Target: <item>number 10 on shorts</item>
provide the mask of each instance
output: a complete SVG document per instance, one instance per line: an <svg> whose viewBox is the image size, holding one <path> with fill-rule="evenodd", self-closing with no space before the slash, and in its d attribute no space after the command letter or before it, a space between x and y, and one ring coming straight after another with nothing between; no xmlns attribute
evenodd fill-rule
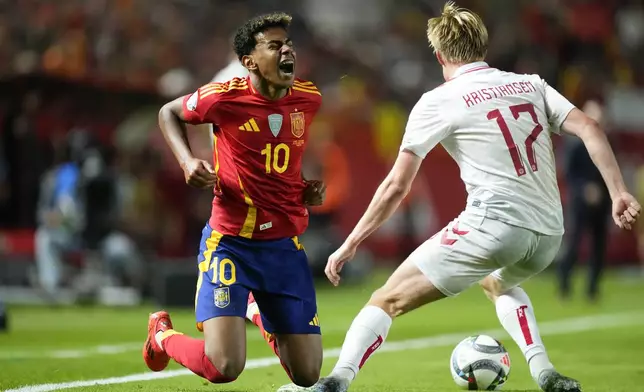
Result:
<svg viewBox="0 0 644 392"><path fill-rule="evenodd" d="M212 261L210 267L212 271L212 278L211 282L214 284L220 283L228 286L234 284L236 281L236 268L234 264L230 259L226 258L219 260L216 256Z"/></svg>

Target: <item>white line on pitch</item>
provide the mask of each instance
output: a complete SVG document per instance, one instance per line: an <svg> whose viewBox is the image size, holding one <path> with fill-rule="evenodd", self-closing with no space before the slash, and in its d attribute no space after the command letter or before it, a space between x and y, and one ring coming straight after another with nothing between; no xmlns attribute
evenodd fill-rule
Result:
<svg viewBox="0 0 644 392"><path fill-rule="evenodd" d="M141 350L143 343L143 339L139 342L133 342L117 344L107 344L75 349L60 349L41 351L43 350L0 350L0 361L24 359L67 359L91 357L98 355L111 355L127 353ZM252 327L248 331L247 339L250 341L256 341L263 340L263 337L258 333L256 328Z"/></svg>
<svg viewBox="0 0 644 392"><path fill-rule="evenodd" d="M541 335L556 335L610 328L644 324L644 313L632 313L606 314L539 323ZM180 369L156 373L150 372L133 374L125 376L88 380L32 385L8 390L4 392L47 392L75 388L117 384L173 378L193 374L188 369ZM454 333L422 338L389 342L385 343L376 353L449 346L462 340L469 333ZM247 360L246 369L257 369L279 364L279 360L275 356L265 358ZM470 332L469 335L478 334L485 334L495 336L507 336L506 332L501 329ZM340 352L340 347L324 351L324 359L337 358Z"/></svg>
<svg viewBox="0 0 644 392"><path fill-rule="evenodd" d="M81 358L96 355L105 355L118 354L140 350L142 346L141 342L135 343L127 343L111 345L101 345L93 347L74 349L62 349L38 352L38 351L23 350L19 351L0 351L0 360L32 359L45 358L59 359L62 358Z"/></svg>
<svg viewBox="0 0 644 392"><path fill-rule="evenodd" d="M45 350L0 350L0 361L16 360L23 359L70 359L90 357L94 357L98 355L111 355L127 353L141 350L143 339L139 342L132 342L116 344L106 344L89 347ZM249 326L247 332L247 341L264 341L263 337L254 326ZM336 326L332 328L327 327L323 330L327 333L345 332L345 327Z"/></svg>

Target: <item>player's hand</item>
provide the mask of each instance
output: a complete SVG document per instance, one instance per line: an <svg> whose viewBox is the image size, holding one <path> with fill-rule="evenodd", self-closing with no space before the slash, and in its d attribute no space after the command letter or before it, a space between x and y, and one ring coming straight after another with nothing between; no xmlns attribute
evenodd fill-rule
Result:
<svg viewBox="0 0 644 392"><path fill-rule="evenodd" d="M631 230L632 226L638 218L641 212L641 206L637 200L630 194L626 192L623 192L613 199L612 206L612 216L614 221L617 226L623 229Z"/></svg>
<svg viewBox="0 0 644 392"><path fill-rule="evenodd" d="M325 273L330 282L335 286L339 285L341 279L339 275L345 263L349 262L355 255L356 251L356 247L349 245L345 242L343 245L330 256L329 256L327 264L325 269Z"/></svg>
<svg viewBox="0 0 644 392"><path fill-rule="evenodd" d="M184 172L184 177L187 184L197 188L210 188L214 186L217 179L214 171L209 162L196 158L192 158L184 162L181 166Z"/></svg>
<svg viewBox="0 0 644 392"><path fill-rule="evenodd" d="M305 180L306 186L303 196L304 204L310 206L318 206L322 205L325 199L326 193L326 185L323 181L317 180Z"/></svg>

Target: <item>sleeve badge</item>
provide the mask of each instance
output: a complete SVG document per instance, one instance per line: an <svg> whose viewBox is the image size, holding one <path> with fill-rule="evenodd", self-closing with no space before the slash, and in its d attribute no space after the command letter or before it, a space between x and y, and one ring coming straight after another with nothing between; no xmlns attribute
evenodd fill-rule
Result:
<svg viewBox="0 0 644 392"><path fill-rule="evenodd" d="M188 110L193 111L196 109L199 97L199 93L198 92L194 92L189 98L186 103L186 106Z"/></svg>

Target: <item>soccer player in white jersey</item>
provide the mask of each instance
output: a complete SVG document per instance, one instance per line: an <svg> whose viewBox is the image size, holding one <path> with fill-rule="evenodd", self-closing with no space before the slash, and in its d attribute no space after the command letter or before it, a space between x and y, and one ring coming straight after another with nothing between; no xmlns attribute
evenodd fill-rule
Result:
<svg viewBox="0 0 644 392"><path fill-rule="evenodd" d="M499 321L523 352L535 382L545 392L582 391L579 382L558 373L550 361L541 338L530 299L519 285L551 264L561 244L564 226L550 133L568 132L581 138L604 179L612 199L612 217L618 227L630 230L642 208L627 190L614 155L602 129L537 75L520 75L491 68L484 61L488 44L488 32L479 16L450 2L445 5L441 16L429 20L427 34L443 73L446 83L424 94L411 111L399 155L391 171L377 190L369 207L343 245L329 257L326 273L332 284L339 285L342 266L354 256L357 247L389 217L407 194L424 157L440 142L458 165L468 193L467 205L457 219L414 251L395 271L382 288L378 289L354 320L346 336L339 359L330 376L322 379L313 387L306 389L284 386L279 391L345 392L367 359L385 340L394 318L431 302L456 295L478 282L495 305Z"/></svg>

